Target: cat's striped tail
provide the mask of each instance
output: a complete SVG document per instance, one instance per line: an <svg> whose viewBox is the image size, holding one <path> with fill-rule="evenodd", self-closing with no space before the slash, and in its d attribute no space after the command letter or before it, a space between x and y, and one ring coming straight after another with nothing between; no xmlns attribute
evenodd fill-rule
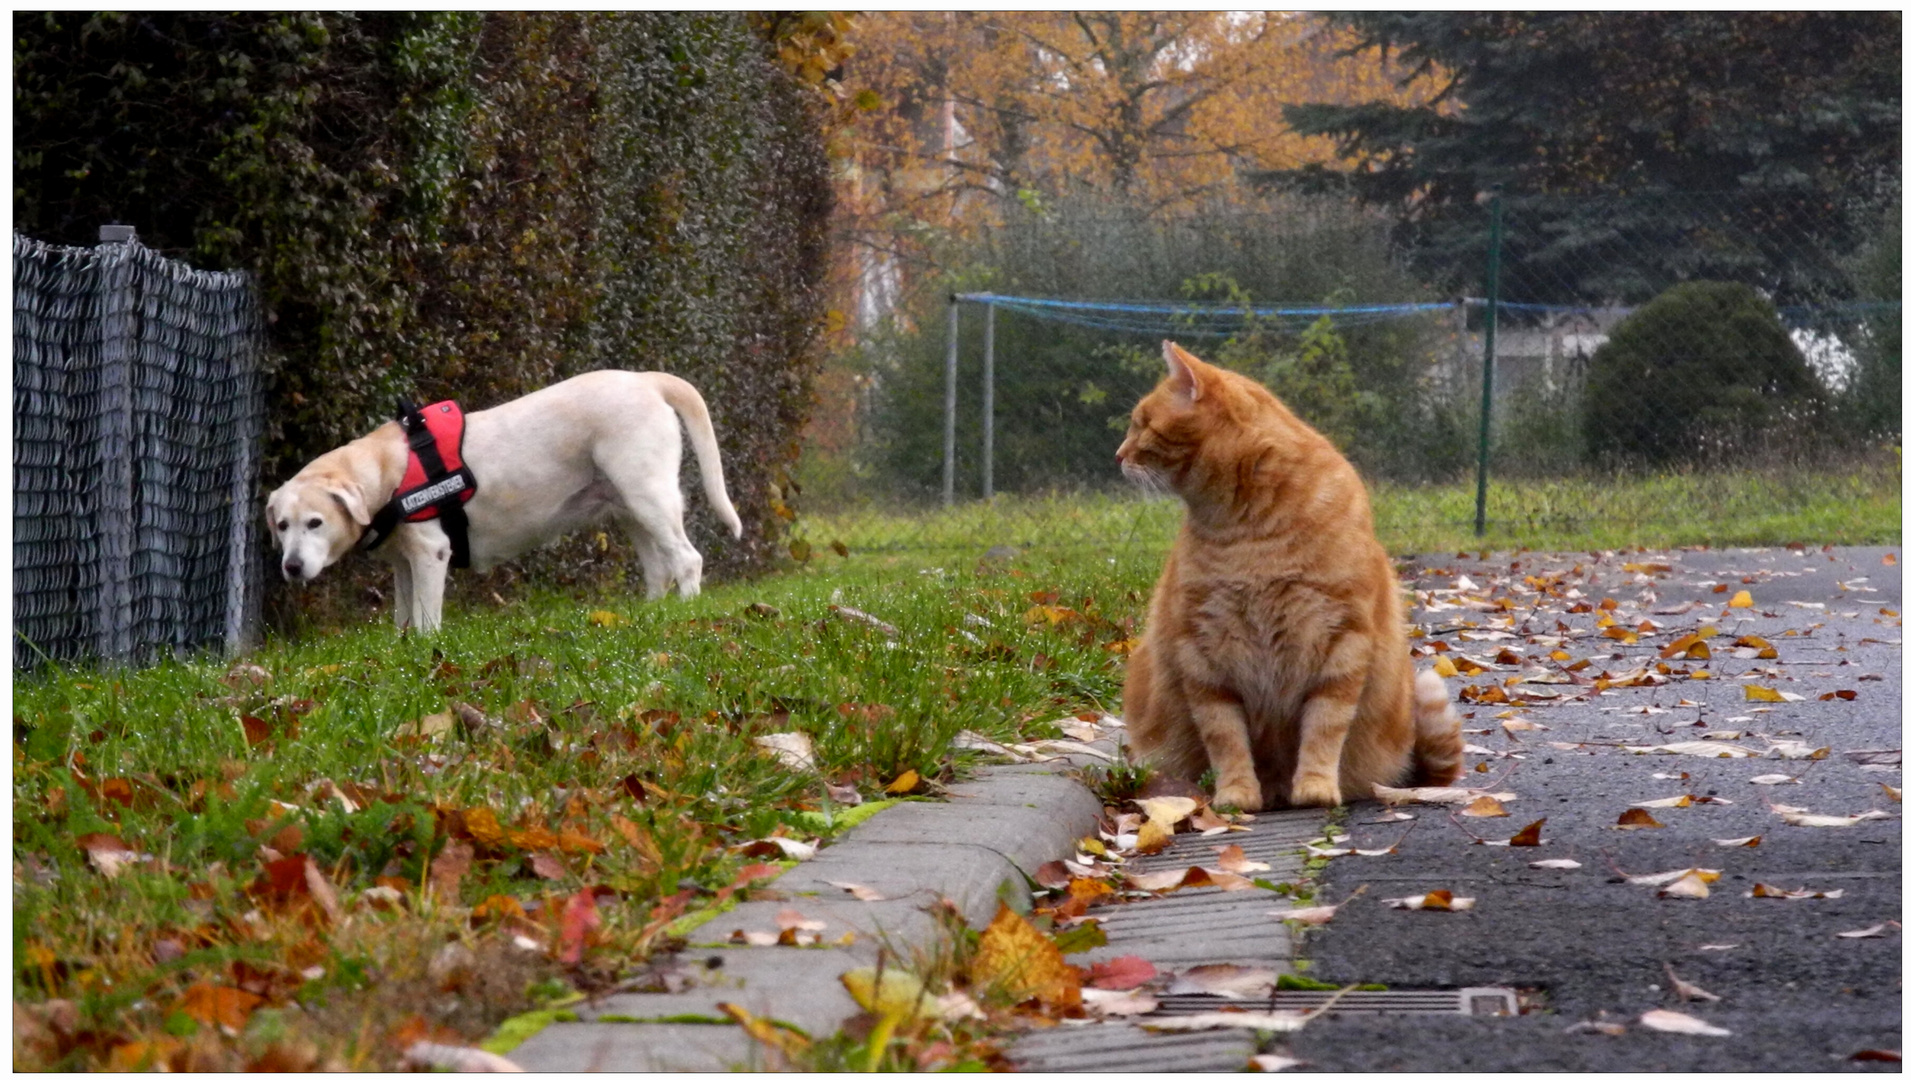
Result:
<svg viewBox="0 0 1911 1080"><path fill-rule="evenodd" d="M1415 741L1413 751L1413 784L1417 786L1450 786L1459 776L1463 767L1463 744L1459 719L1451 707L1443 678L1429 669L1418 674L1414 684Z"/></svg>

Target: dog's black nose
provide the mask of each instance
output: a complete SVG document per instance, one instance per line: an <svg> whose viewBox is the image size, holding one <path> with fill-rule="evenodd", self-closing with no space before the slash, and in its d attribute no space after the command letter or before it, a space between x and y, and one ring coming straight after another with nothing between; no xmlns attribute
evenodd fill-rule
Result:
<svg viewBox="0 0 1911 1080"><path fill-rule="evenodd" d="M289 580L296 581L303 579L303 566L301 561L291 560L284 563L282 567L284 575Z"/></svg>

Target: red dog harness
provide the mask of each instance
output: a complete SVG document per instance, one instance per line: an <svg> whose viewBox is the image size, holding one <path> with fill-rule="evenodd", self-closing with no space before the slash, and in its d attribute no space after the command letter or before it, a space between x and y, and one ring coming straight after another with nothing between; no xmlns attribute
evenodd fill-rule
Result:
<svg viewBox="0 0 1911 1080"><path fill-rule="evenodd" d="M464 569L470 565L468 522L462 505L478 492L476 477L463 461L464 415L455 401L438 402L420 410L401 399L396 418L407 435L408 451L405 474L391 500L375 514L361 543L368 551L389 538L399 521L416 522L439 519L453 546L451 566Z"/></svg>

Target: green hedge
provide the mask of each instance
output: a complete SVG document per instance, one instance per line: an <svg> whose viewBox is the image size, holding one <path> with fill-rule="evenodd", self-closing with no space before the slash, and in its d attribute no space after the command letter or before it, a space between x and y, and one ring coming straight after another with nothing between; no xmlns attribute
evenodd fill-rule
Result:
<svg viewBox="0 0 1911 1080"><path fill-rule="evenodd" d="M710 403L745 541L731 541L700 508L689 524L713 574L764 566L786 528L781 496L806 411L822 312L830 190L819 103L738 13L73 13L23 13L15 18L15 228L41 240L90 245L104 222L135 224L145 244L206 268L252 270L265 300L272 350L265 483L274 485L311 457L380 423L400 393L488 407L583 370L612 366L675 371L699 386Z"/></svg>

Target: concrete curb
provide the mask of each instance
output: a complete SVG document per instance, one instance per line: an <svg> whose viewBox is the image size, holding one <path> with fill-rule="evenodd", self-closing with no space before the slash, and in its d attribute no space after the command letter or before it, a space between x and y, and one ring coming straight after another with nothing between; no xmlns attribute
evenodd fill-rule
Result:
<svg viewBox="0 0 1911 1080"><path fill-rule="evenodd" d="M1069 773L1101 759L1081 753L1042 764L986 767L976 780L950 786L947 804L903 803L873 816L770 884L788 899L744 902L692 930L684 957L695 981L679 993L621 993L572 1009L576 1019L554 1021L505 1055L527 1071L720 1071L767 1066L757 1044L724 1018L717 1005L727 1001L758 1015L796 1025L814 1037L825 1037L860 1010L836 978L844 971L871 964L884 944L903 955L931 944L937 927L925 909L939 896L951 900L972 925L986 925L1001 899L1025 910L1030 899L1026 878L1041 864L1073 853L1078 838L1093 834L1100 801ZM855 935L850 944L803 948L730 946L736 930L774 930L776 915L787 907L825 924L824 942ZM831 881L868 885L887 899L873 902L856 901ZM1112 754L1113 744L1098 743L1094 748Z"/></svg>

